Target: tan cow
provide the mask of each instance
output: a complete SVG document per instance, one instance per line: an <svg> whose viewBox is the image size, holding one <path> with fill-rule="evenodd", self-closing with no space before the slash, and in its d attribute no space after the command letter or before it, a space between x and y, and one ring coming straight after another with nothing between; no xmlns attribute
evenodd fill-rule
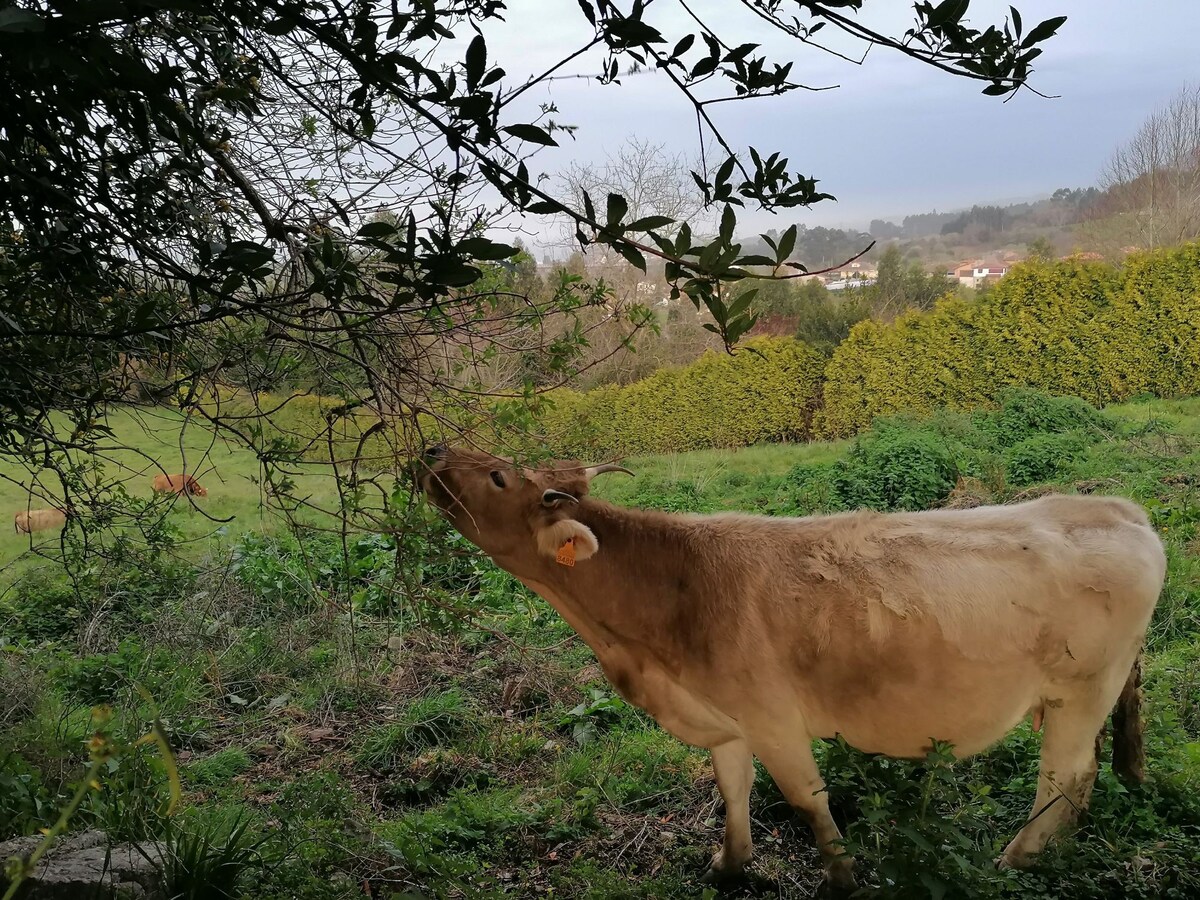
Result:
<svg viewBox="0 0 1200 900"><path fill-rule="evenodd" d="M14 516L14 528L16 532L30 534L34 532L56 528L60 529L66 524L67 514L65 510L57 508L42 508L17 511Z"/></svg>
<svg viewBox="0 0 1200 900"><path fill-rule="evenodd" d="M159 474L154 477L152 489L155 494L168 494L173 493L179 495L187 494L199 497L207 496L207 492L193 476L181 474Z"/></svg>
<svg viewBox="0 0 1200 900"><path fill-rule="evenodd" d="M437 447L426 453L420 482L427 496L465 537L554 606L594 651L612 686L680 740L709 749L727 812L723 845L712 861L709 877L739 874L751 856L749 798L756 755L815 831L832 887L848 889L854 881L811 749L811 740L839 736L865 752L921 758L935 739L952 743L959 757L977 753L998 742L1027 715L1045 725L1035 811L998 862L1021 867L1088 802L1096 770L1094 740L1116 705L1114 767L1123 778L1140 780L1142 761L1138 682L1140 648L1164 580L1166 561L1161 543L1140 507L1119 498L1056 495L1012 506L890 514L863 512L803 518L776 518L736 514L676 515L617 507L587 496L590 478L615 467L558 463L536 472L483 453Z"/></svg>

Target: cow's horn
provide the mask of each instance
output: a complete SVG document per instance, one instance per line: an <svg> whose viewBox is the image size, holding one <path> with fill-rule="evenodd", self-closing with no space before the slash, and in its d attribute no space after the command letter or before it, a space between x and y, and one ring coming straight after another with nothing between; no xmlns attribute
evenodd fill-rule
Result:
<svg viewBox="0 0 1200 900"><path fill-rule="evenodd" d="M621 466L614 463L606 463L598 465L586 467L585 474L589 481L597 475L612 472L621 472L633 476L633 472Z"/></svg>
<svg viewBox="0 0 1200 900"><path fill-rule="evenodd" d="M543 505L550 506L559 501L565 501L577 504L579 502L577 497L562 491L552 489L548 489L544 491L542 498Z"/></svg>

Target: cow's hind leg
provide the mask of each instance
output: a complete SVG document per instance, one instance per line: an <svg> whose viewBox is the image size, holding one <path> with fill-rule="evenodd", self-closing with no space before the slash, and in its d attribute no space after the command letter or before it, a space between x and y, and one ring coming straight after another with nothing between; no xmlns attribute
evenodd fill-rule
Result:
<svg viewBox="0 0 1200 900"><path fill-rule="evenodd" d="M825 786L812 753L811 742L807 735L802 735L787 749L755 750L757 754L791 805L805 817L812 829L824 863L826 879L830 887L839 892L851 892L857 887L852 871L853 861L840 845L842 836L830 813Z"/></svg>
<svg viewBox="0 0 1200 900"><path fill-rule="evenodd" d="M740 876L752 856L752 841L750 829L749 801L755 773L751 751L745 740L735 739L711 748L711 753L717 784L725 805L725 829L722 847L715 855L704 880L709 881Z"/></svg>
<svg viewBox="0 0 1200 900"><path fill-rule="evenodd" d="M1089 801L1097 770L1095 747L1096 736L1105 723L1113 698L1106 693L1090 693L1084 696L1064 699L1059 707L1046 706L1044 734L1039 770L1039 782L1031 817L1006 848L999 861L1000 867L1025 867L1059 830L1074 823Z"/></svg>

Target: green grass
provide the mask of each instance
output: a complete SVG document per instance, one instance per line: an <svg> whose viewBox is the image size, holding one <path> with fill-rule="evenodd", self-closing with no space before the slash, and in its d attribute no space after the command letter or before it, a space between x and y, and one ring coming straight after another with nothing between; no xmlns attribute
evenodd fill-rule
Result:
<svg viewBox="0 0 1200 900"><path fill-rule="evenodd" d="M1159 419L1171 423L1177 433L1190 436L1200 436L1200 397L1170 400L1153 398L1108 406L1107 411L1131 423L1144 423Z"/></svg>
<svg viewBox="0 0 1200 900"><path fill-rule="evenodd" d="M248 531L273 531L281 525L279 514L268 506L263 495L261 467L255 453L218 436L198 421L187 421L175 411L157 408L127 408L113 411L105 422L115 436L102 442L98 456L105 466L107 480L120 483L131 496L151 498L153 476L165 472L171 474L186 470L196 476L209 493L205 498L194 498L195 508L186 497L175 500L172 521L192 544L191 555L209 552L215 539L229 541ZM20 510L50 506L61 502L63 490L50 470L32 471L9 461L0 461L0 514L4 519L0 532L0 569L8 569L18 560L29 562L31 546L54 556L58 541L57 531L44 531L30 535L14 533L11 516ZM296 486L294 495L332 513L337 507L336 485L328 467L317 464L290 466ZM299 518L318 524L331 522L331 516L307 510Z"/></svg>
<svg viewBox="0 0 1200 900"><path fill-rule="evenodd" d="M762 489L771 479L781 477L797 465L829 463L840 457L849 445L848 440L805 444L762 445L732 450L703 450L680 454L631 457L622 463L636 474L631 478L618 473L605 476L595 484L595 495L618 504L629 504L664 484L687 482L693 484L703 494L719 489L722 496L721 503L725 508L753 510L758 507Z"/></svg>

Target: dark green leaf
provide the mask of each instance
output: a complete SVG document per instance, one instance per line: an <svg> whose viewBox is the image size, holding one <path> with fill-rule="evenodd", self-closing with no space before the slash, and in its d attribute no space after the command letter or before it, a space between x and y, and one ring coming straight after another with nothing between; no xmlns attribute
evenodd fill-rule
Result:
<svg viewBox="0 0 1200 900"><path fill-rule="evenodd" d="M719 232L722 240L728 242L733 239L734 230L736 226L736 215L733 210L732 206L727 204L724 208Z"/></svg>
<svg viewBox="0 0 1200 900"><path fill-rule="evenodd" d="M558 146L557 142L551 137L547 131L538 126L530 124L517 124L502 128L501 130L521 140L548 146Z"/></svg>
<svg viewBox="0 0 1200 900"><path fill-rule="evenodd" d="M628 202L622 195L615 193L608 193L606 213L607 221L607 226L614 229L618 227L628 210Z"/></svg>
<svg viewBox="0 0 1200 900"><path fill-rule="evenodd" d="M563 212L565 208L561 204L556 201L548 200L550 201L539 201L528 205L524 211L536 214L553 215L559 214Z"/></svg>
<svg viewBox="0 0 1200 900"><path fill-rule="evenodd" d="M726 328L725 338L731 345L738 340L755 325L758 320L758 314L748 316L744 316L736 320L729 323Z"/></svg>
<svg viewBox="0 0 1200 900"><path fill-rule="evenodd" d="M928 15L927 25L932 28L939 28L949 23L960 21L969 6L969 0L944 0Z"/></svg>
<svg viewBox="0 0 1200 900"><path fill-rule="evenodd" d="M508 259L514 256L519 252L517 248L509 245L495 242L483 237L474 237L461 241L455 249L478 260L491 261Z"/></svg>
<svg viewBox="0 0 1200 900"><path fill-rule="evenodd" d="M1044 20L1032 29L1021 43L1021 48L1026 48L1038 43L1054 35L1067 20L1066 15Z"/></svg>
<svg viewBox="0 0 1200 900"><path fill-rule="evenodd" d="M486 45L482 34L477 34L468 47L465 56L465 66L468 90L474 91L479 84L486 70Z"/></svg>
<svg viewBox="0 0 1200 900"><path fill-rule="evenodd" d="M647 45L665 42L662 36L657 29L638 19L629 17L622 19L609 19L604 22L605 28L610 38L616 39L627 45Z"/></svg>
<svg viewBox="0 0 1200 900"><path fill-rule="evenodd" d="M279 17L267 22L263 26L263 31L267 34L275 36L279 36L287 34L296 29L298 23L294 19Z"/></svg>
<svg viewBox="0 0 1200 900"><path fill-rule="evenodd" d="M647 267L645 258L638 248L624 241L620 241L615 244L615 249L631 264L645 273Z"/></svg>
<svg viewBox="0 0 1200 900"><path fill-rule="evenodd" d="M699 60L691 70L690 76L693 80L709 74L715 70L719 61L717 56L709 56Z"/></svg>
<svg viewBox="0 0 1200 900"><path fill-rule="evenodd" d="M691 48L695 40L695 35L689 33L678 41L673 50L671 56L675 58L680 56Z"/></svg>
<svg viewBox="0 0 1200 900"><path fill-rule="evenodd" d="M758 294L759 288L752 288L739 295L729 307L728 316L731 319L741 316L748 308L753 299Z"/></svg>
<svg viewBox="0 0 1200 900"><path fill-rule="evenodd" d="M396 234L398 228L394 224L384 221L375 221L364 224L358 231L358 236L366 238L379 238L390 237Z"/></svg>
<svg viewBox="0 0 1200 900"><path fill-rule="evenodd" d="M784 233L779 239L777 261L780 263L786 261L793 251L797 238L797 226L793 224Z"/></svg>
<svg viewBox="0 0 1200 900"><path fill-rule="evenodd" d="M736 160L734 156L729 156L718 169L714 183L715 185L719 185L728 181L732 175Z"/></svg>
<svg viewBox="0 0 1200 900"><path fill-rule="evenodd" d="M482 275L479 269L469 265L454 257L434 257L426 260L427 276L428 280L435 284L451 287L464 287L474 283Z"/></svg>
<svg viewBox="0 0 1200 900"><path fill-rule="evenodd" d="M675 220L666 216L647 216L630 223L626 227L627 231L645 232L666 227L674 223Z"/></svg>

